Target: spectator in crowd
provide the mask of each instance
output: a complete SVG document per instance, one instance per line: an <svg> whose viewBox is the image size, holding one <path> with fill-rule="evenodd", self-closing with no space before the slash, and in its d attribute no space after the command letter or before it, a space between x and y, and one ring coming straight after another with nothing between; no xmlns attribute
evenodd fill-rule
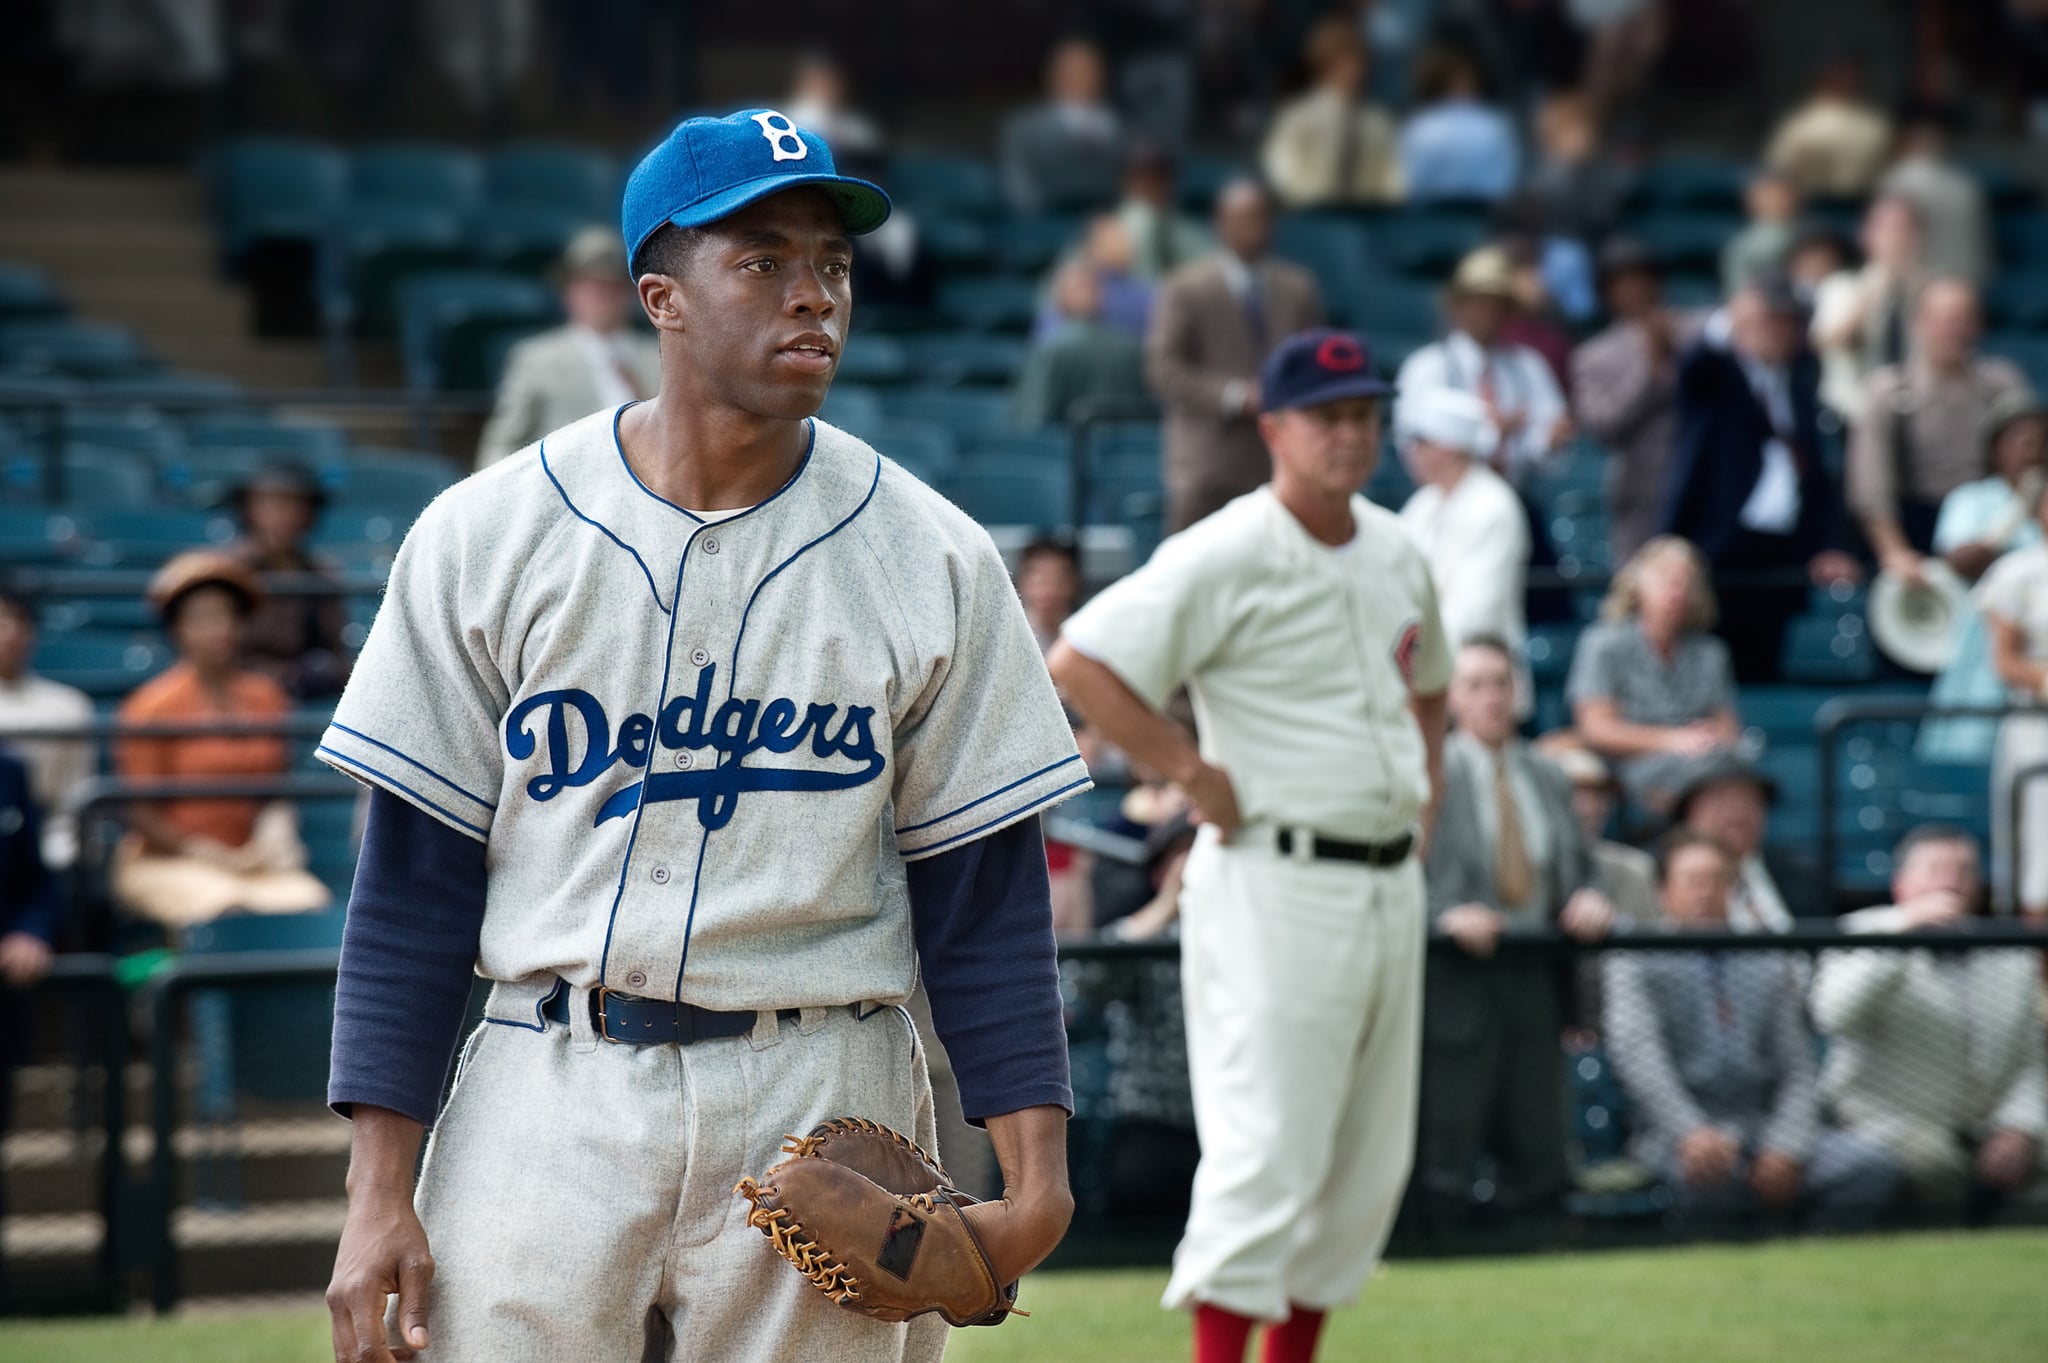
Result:
<svg viewBox="0 0 2048 1363"><path fill-rule="evenodd" d="M1582 2L1566 6L1573 19L1588 31L1584 82L1588 100L1596 115L1608 119L1633 112L1658 67L1666 46L1671 26L1663 0L1601 0L1591 3Z"/></svg>
<svg viewBox="0 0 2048 1363"><path fill-rule="evenodd" d="M793 71L789 96L782 108L795 125L818 133L833 150L836 162L873 163L884 155L885 139L879 123L852 106L849 75L837 59L821 50L802 54Z"/></svg>
<svg viewBox="0 0 2048 1363"><path fill-rule="evenodd" d="M1572 808L1594 863L1594 884L1613 907L1617 924L1649 924L1659 916L1656 895L1654 858L1643 849L1611 839L1608 834L1620 790L1607 764L1573 732L1566 730L1544 736L1533 745L1535 751L1555 764L1571 782Z"/></svg>
<svg viewBox="0 0 2048 1363"><path fill-rule="evenodd" d="M1602 154L1599 125L1593 102L1579 92L1565 92L1546 99L1536 119L1539 156L1524 191L1538 208L1546 232L1596 247L1613 231L1632 186L1632 178L1611 158Z"/></svg>
<svg viewBox="0 0 2048 1363"><path fill-rule="evenodd" d="M1649 250L1631 239L1616 238L1603 247L1600 258L1600 286L1610 324L1575 350L1572 357L1572 407L1586 431L1608 449L1615 461L1606 483L1613 561L1624 562L1655 534L1661 520L1676 429L1676 381L1679 356L1698 331L1698 320L1666 305L1661 298L1661 274Z"/></svg>
<svg viewBox="0 0 2048 1363"><path fill-rule="evenodd" d="M1852 425L1845 472L1846 496L1883 568L1913 582L1921 579L1923 556L1931 552L1941 503L1952 491L1983 474L1988 425L2011 400L2028 395L2027 379L2012 361L1978 352L1982 316L1975 287L1961 279L1931 281L1919 294L1914 322L1914 348L1904 361L1875 370L1866 380L1859 418Z"/></svg>
<svg viewBox="0 0 2048 1363"><path fill-rule="evenodd" d="M1106 327L1119 334L1141 341L1147 333L1157 292L1156 285L1138 274L1135 243L1122 215L1104 212L1090 219L1078 245L1054 267L1078 261L1093 272L1097 285L1099 318ZM1056 296L1051 307L1043 308L1034 329L1034 339L1047 339L1057 326Z"/></svg>
<svg viewBox="0 0 2048 1363"><path fill-rule="evenodd" d="M1447 640L1455 646L1482 636L1505 639L1515 660L1517 714L1527 714L1534 694L1523 655L1526 636L1524 593L1531 547L1526 513L1513 489L1486 464L1495 433L1486 407L1475 396L1451 388L1402 391L1395 408L1394 435L1403 462L1419 486L1399 514L1429 564L1436 584L1439 613Z"/></svg>
<svg viewBox="0 0 2048 1363"><path fill-rule="evenodd" d="M1563 237L1546 238L1530 233L1506 232L1496 242L1509 259L1513 305L1500 337L1503 344L1531 349L1543 359L1560 394L1569 380L1569 357L1573 339L1567 328L1565 310L1551 291L1553 277L1576 275L1582 292L1590 295L1590 263L1578 243ZM1561 255L1577 257L1577 266L1561 266ZM1584 310L1589 316L1592 308L1588 296Z"/></svg>
<svg viewBox="0 0 2048 1363"><path fill-rule="evenodd" d="M1803 1018L1800 992L1781 953L1708 951L1611 953L1604 963L1604 1030L1610 1061L1629 1098L1635 1125L1630 1154L1672 1186L1686 1212L1706 1216L1809 1212L1817 1224L1840 1229L1868 1223L1887 1206L1898 1170L1882 1147L1858 1135L1822 1126L1814 1049ZM1724 848L1702 835L1680 829L1665 840L1659 854L1659 894L1667 927L1679 932L1723 930L1734 868Z"/></svg>
<svg viewBox="0 0 2048 1363"><path fill-rule="evenodd" d="M1823 362L1822 396L1829 408L1848 422L1857 418L1867 374L1881 366L1906 359L1912 317L1925 277L1923 238L1917 210L1905 197L1886 196L1875 199L1866 213L1860 240L1867 261L1859 270L1843 270L1821 282L1812 299L1812 341Z"/></svg>
<svg viewBox="0 0 2048 1363"><path fill-rule="evenodd" d="M28 767L32 800L44 811L41 851L43 860L53 871L66 869L75 861L77 840L76 821L62 811L71 793L95 771L91 739L10 739L9 731L89 725L95 717L91 700L79 690L36 674L31 667L38 639L36 608L30 597L0 585L0 750L10 751Z"/></svg>
<svg viewBox="0 0 2048 1363"><path fill-rule="evenodd" d="M234 909L267 914L323 909L331 899L327 888L305 871L306 855L290 803L239 798L181 798L131 802L125 814L131 830L114 859L114 896L131 912L174 929L206 922ZM291 714L291 700L271 678L240 665L242 633L263 592L254 574L228 554L196 549L173 557L155 576L148 591L178 654L178 662L131 695L118 712L123 728L186 724L268 724ZM117 746L117 769L126 781L281 777L289 765L288 744L277 735L124 737Z"/></svg>
<svg viewBox="0 0 2048 1363"><path fill-rule="evenodd" d="M1994 256L1984 191L1974 176L1952 160L1949 144L1950 114L1923 104L1909 113L1900 134L1897 158L1879 183L1879 193L1908 199L1918 210L1925 237L1925 266L1930 275L1958 278L1981 284L1991 276Z"/></svg>
<svg viewBox="0 0 2048 1363"><path fill-rule="evenodd" d="M1271 465L1255 421L1260 408L1258 370L1271 347L1281 339L1320 324L1325 313L1316 281L1308 272L1270 256L1273 208L1265 189L1256 180L1239 179L1226 186L1216 201L1215 226L1221 247L1213 256L1177 271L1159 290L1146 343L1146 368L1152 391L1165 407L1164 460L1168 532L1182 529L1267 480Z"/></svg>
<svg viewBox="0 0 2048 1363"><path fill-rule="evenodd" d="M1043 537L1026 545L1019 557L1016 575L1016 586L1028 620L1043 654L1058 640L1060 630L1077 605L1083 585L1080 557L1072 541Z"/></svg>
<svg viewBox="0 0 2048 1363"><path fill-rule="evenodd" d="M1266 178L1279 199L1290 208L1387 204L1401 200L1403 185L1395 124L1385 109L1369 100L1366 90L1371 61L1361 29L1341 15L1330 14L1318 21L1309 31L1302 56L1313 83L1307 91L1280 107L1265 141L1261 159Z"/></svg>
<svg viewBox="0 0 2048 1363"><path fill-rule="evenodd" d="M1567 684L1576 730L1590 747L1614 764L1625 793L1653 811L1666 812L1698 766L1717 751L1735 746L1742 737L1727 647L1710 633L1718 609L1697 550L1684 540L1668 536L1652 539L1616 572L1598 624L1580 636Z"/></svg>
<svg viewBox="0 0 2048 1363"><path fill-rule="evenodd" d="M1869 192L1879 176L1893 139L1890 121L1864 97L1862 61L1851 52L1837 52L1824 61L1805 101L1782 120L1769 139L1763 161L1770 169L1790 175L1808 194L1856 198Z"/></svg>
<svg viewBox="0 0 2048 1363"><path fill-rule="evenodd" d="M1821 584L1857 578L1861 570L1837 547L1841 532L1840 493L1822 463L1817 418L1818 367L1804 345L1803 313L1782 279L1740 289L1729 303L1727 347L1695 343L1679 363L1678 424L1663 529L1694 542L1717 574L1799 574ZM1804 585L1766 583L1729 591L1720 626L1739 681L1762 682L1777 678L1786 623L1806 606Z"/></svg>
<svg viewBox="0 0 2048 1363"><path fill-rule="evenodd" d="M1512 481L1518 481L1569 437L1571 426L1563 395L1547 362L1535 350L1505 341L1503 334L1516 307L1515 267L1505 251L1492 245L1472 252L1459 265L1447 290L1448 336L1412 353L1400 368L1397 383L1402 390L1450 388L1473 394L1488 408L1497 437L1492 456L1495 467Z"/></svg>
<svg viewBox="0 0 2048 1363"><path fill-rule="evenodd" d="M1074 37L1055 46L1047 62L1045 101L1011 115L1002 130L999 161L1004 191L1013 211L1026 214L1062 211L1107 209L1116 201L1123 168L1124 132L1119 116L1106 99L1106 71L1102 52L1090 41Z"/></svg>
<svg viewBox="0 0 2048 1363"><path fill-rule="evenodd" d="M11 1126L15 1070L30 1059L31 1011L26 993L46 975L53 960L61 910L56 879L47 872L40 853L44 836L29 769L16 758L0 752L0 1141L4 1141ZM0 1179L0 1222L6 1218L5 1179ZM5 1288L4 1245L0 1245L0 1294Z"/></svg>
<svg viewBox="0 0 2048 1363"><path fill-rule="evenodd" d="M627 323L636 302L624 246L615 229L591 226L573 236L554 274L568 322L521 342L509 353L495 404L481 436L477 461L479 468L497 462L561 426L599 410L654 395L659 386L658 352L654 336L633 330Z"/></svg>
<svg viewBox="0 0 2048 1363"><path fill-rule="evenodd" d="M1698 766L1674 800L1673 819L1680 826L1713 839L1729 853L1735 870L1728 901L1728 928L1739 933L1782 933L1794 928L1797 916L1825 916L1830 910L1827 879L1820 869L1789 851L1764 845L1769 811L1779 795L1776 784L1768 775L1735 752L1725 751Z"/></svg>
<svg viewBox="0 0 2048 1363"><path fill-rule="evenodd" d="M1613 907L1593 886L1595 869L1573 811L1570 783L1556 767L1531 752L1516 736L1514 655L1498 637L1478 636L1458 648L1447 701L1454 729L1446 744L1443 794L1425 865L1427 903L1437 929L1457 945L1457 953L1430 953L1425 982L1424 1057L1417 1175L1422 1208L1432 1222L1452 1222L1469 1207L1478 1158L1491 1153L1495 1167L1493 1209L1510 1214L1553 1210L1567 1183L1563 1089L1556 1079L1565 1003L1554 964L1540 957L1493 959L1503 932L1556 926L1583 943L1600 940L1612 925Z"/></svg>
<svg viewBox="0 0 2048 1363"><path fill-rule="evenodd" d="M2031 921L2048 927L2048 782L2033 779L2021 793L2021 806L2016 817L2013 810L2014 785L2021 773L2048 762L2048 716L2016 712L2001 721L1992 778L1993 863L2002 903L2011 902ZM2048 701L2048 541L2039 541L1997 559L1974 591L1991 636L1993 664L2013 704L2039 706ZM2048 530L2048 500L2037 483L2032 491L2036 525ZM2017 848L2019 863L2017 884L2003 884Z"/></svg>
<svg viewBox="0 0 2048 1363"><path fill-rule="evenodd" d="M1511 193L1520 179L1521 153L1513 123L1500 109L1485 101L1480 69L1468 54L1451 48L1437 48L1420 58L1416 80L1417 107L1401 128L1398 143L1403 176L1410 201L1468 200L1497 201Z"/></svg>
<svg viewBox="0 0 2048 1363"><path fill-rule="evenodd" d="M1724 292L1732 293L1753 280L1782 273L1797 234L1801 199L1798 183L1785 173L1763 170L1752 177L1744 193L1748 224L1725 244L1721 257L1721 278Z"/></svg>
<svg viewBox="0 0 2048 1363"><path fill-rule="evenodd" d="M1180 211L1176 163L1167 149L1155 143L1134 143L1127 158L1123 182L1123 197L1115 213L1130 244L1130 275L1151 287L1181 266L1202 258L1214 249L1214 238L1198 220Z"/></svg>
<svg viewBox="0 0 2048 1363"><path fill-rule="evenodd" d="M1832 950L1821 954L1811 993L1813 1020L1828 1044L1821 1092L1838 1119L1855 1135L1889 1150L1914 1198L1937 1209L1963 1203L1979 1217L2024 1185L2037 1165L2048 1122L2048 1064L2036 1007L2039 953L2022 949L1944 950ZM1893 853L1892 905L1851 914L1840 923L1844 933L1926 933L1935 938L1981 911L1980 848L1972 835L1956 826L1926 825L1909 832Z"/></svg>
<svg viewBox="0 0 2048 1363"><path fill-rule="evenodd" d="M2001 555L2040 542L2041 530L2030 511L2031 496L2048 475L2048 410L2030 395L2010 395L1990 419L1988 475L1953 490L1943 501L1934 534L1934 549L1963 580L1975 583ZM1989 636L1981 613L1972 612L1964 619L1956 635L1953 654L1934 682L1929 698L1937 707L1997 707L2004 703L2007 692L1992 663ZM1922 760L1984 766L1992 760L1996 730L1994 721L1975 718L1924 719L1915 749Z"/></svg>
<svg viewBox="0 0 2048 1363"><path fill-rule="evenodd" d="M296 699L310 699L339 694L348 676L349 656L343 633L347 615L339 593L273 594L267 590L242 629L244 663L270 677ZM233 499L242 533L225 551L259 576L259 582L274 574L331 578L336 565L307 548L307 541L325 503L325 492L309 469L287 461L268 461L258 466L234 492Z"/></svg>
<svg viewBox="0 0 2048 1363"><path fill-rule="evenodd" d="M1824 226L1807 226L1796 235L1785 257L1785 273L1794 293L1810 311L1815 309L1823 284L1847 268L1851 258L1850 248L1844 238L1831 228ZM1823 396L1826 396L1826 360L1824 356Z"/></svg>
<svg viewBox="0 0 2048 1363"><path fill-rule="evenodd" d="M1075 401L1090 397L1125 397L1139 399L1146 397L1143 352L1139 341L1103 320L1103 285L1097 270L1085 260L1071 260L1059 265L1054 274L1052 303L1057 322L1049 333L1035 338L1013 393L1013 420L1020 429L1033 430L1064 423Z"/></svg>

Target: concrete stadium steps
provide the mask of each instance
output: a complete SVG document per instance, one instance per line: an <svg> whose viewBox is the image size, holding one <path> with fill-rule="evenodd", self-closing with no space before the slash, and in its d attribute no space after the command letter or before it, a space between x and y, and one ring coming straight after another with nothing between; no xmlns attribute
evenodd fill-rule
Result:
<svg viewBox="0 0 2048 1363"><path fill-rule="evenodd" d="M319 342L260 340L251 335L249 301L243 287L222 277L203 185L196 173L169 171L7 169L0 172L0 201L8 206L0 221L0 259L16 260L46 271L80 317L130 326L159 356L178 368L220 373L254 387L315 387L325 381Z"/></svg>

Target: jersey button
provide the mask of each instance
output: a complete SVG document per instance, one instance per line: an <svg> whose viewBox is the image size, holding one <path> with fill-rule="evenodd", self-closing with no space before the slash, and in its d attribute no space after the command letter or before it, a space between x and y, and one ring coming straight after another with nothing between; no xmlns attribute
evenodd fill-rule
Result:
<svg viewBox="0 0 2048 1363"><path fill-rule="evenodd" d="M690 660L693 665L700 667L707 665L710 661L710 656L707 650L700 648L692 649Z"/></svg>
<svg viewBox="0 0 2048 1363"><path fill-rule="evenodd" d="M650 872L650 878L657 884L667 884L670 878L669 869L664 866L655 866Z"/></svg>
<svg viewBox="0 0 2048 1363"><path fill-rule="evenodd" d="M688 751L678 751L674 757L674 765L680 769L687 769L693 766L694 760L693 754Z"/></svg>
<svg viewBox="0 0 2048 1363"><path fill-rule="evenodd" d="M644 987L647 980L645 973L637 970L629 973L626 977L626 982L629 987L636 988Z"/></svg>
<svg viewBox="0 0 2048 1363"><path fill-rule="evenodd" d="M708 536L703 541L703 551L709 555L715 555L720 552L720 542L716 537Z"/></svg>

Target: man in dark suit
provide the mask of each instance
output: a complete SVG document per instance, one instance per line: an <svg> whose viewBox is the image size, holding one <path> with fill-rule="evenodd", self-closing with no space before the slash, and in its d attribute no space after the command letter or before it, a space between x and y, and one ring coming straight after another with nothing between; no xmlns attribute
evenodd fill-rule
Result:
<svg viewBox="0 0 2048 1363"><path fill-rule="evenodd" d="M1838 550L1843 528L1841 493L1821 462L1817 424L1819 365L1804 343L1804 312L1785 281L1771 279L1740 288L1728 303L1726 346L1703 341L1687 351L1678 371L1677 432L1662 527L1697 544L1717 574L1799 572L1821 583L1861 576L1856 563ZM1752 682L1776 679L1786 623L1805 606L1805 585L1790 581L1782 585L1723 587L1720 633L1728 644L1738 681Z"/></svg>
<svg viewBox="0 0 2048 1363"><path fill-rule="evenodd" d="M1232 181L1218 196L1214 224L1222 248L1210 257L1174 272L1159 289L1146 339L1146 370L1151 389L1166 408L1164 459L1168 532L1179 531L1268 480L1272 466L1255 420L1260 408L1257 374L1268 352L1279 340L1323 323L1323 307L1315 280L1305 270L1270 257L1273 210L1267 191L1255 180Z"/></svg>
<svg viewBox="0 0 2048 1363"><path fill-rule="evenodd" d="M1000 155L1003 188L1011 209L1021 214L1100 209L1113 205L1118 195L1125 152L1125 135L1120 119L1105 97L1107 79L1102 52L1091 42L1077 37L1061 42L1049 56L1046 68L1046 99L1011 115L1002 129Z"/></svg>
<svg viewBox="0 0 2048 1363"><path fill-rule="evenodd" d="M60 916L56 880L46 873L40 850L41 817L30 791L26 767L13 757L0 752L0 1141L11 1126L14 1069L27 1058L29 1011L25 990L39 982L49 969ZM4 1180L0 1180L0 1221L5 1217ZM0 1290L4 1290L4 1261L0 1261Z"/></svg>
<svg viewBox="0 0 2048 1363"><path fill-rule="evenodd" d="M1561 770L1516 738L1514 662L1507 644L1483 635L1460 647L1447 699L1456 728L1445 745L1444 794L1425 865L1426 900L1436 927L1454 941L1458 950L1431 952L1425 976L1423 1074L1415 1197L1426 1220L1440 1225L1465 1216L1475 1201L1475 1167L1481 1153L1492 1153L1497 1174L1488 1205L1497 1212L1526 1214L1554 1209L1567 1181L1561 1048L1567 976L1552 961L1531 957L1493 958L1502 933L1558 927L1584 942L1600 940L1613 924L1613 906L1593 887L1595 864L1573 809L1571 783Z"/></svg>

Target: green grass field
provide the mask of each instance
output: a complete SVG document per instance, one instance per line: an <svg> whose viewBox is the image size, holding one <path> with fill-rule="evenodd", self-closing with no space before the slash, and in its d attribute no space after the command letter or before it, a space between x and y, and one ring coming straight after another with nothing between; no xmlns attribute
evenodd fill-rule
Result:
<svg viewBox="0 0 2048 1363"><path fill-rule="evenodd" d="M1396 1263L1373 1285L1362 1305L1335 1318L1322 1355L1329 1363L1811 1363L2012 1363L2048 1359L2048 1231L1902 1237L1532 1258ZM1187 1323L1157 1308L1162 1272L1048 1272L1028 1281L1023 1301L1034 1317L955 1335L949 1363L1172 1363L1186 1357ZM122 1358L164 1363L321 1363L329 1357L325 1316L317 1311L148 1320L0 1323L0 1358L21 1363L93 1363Z"/></svg>

